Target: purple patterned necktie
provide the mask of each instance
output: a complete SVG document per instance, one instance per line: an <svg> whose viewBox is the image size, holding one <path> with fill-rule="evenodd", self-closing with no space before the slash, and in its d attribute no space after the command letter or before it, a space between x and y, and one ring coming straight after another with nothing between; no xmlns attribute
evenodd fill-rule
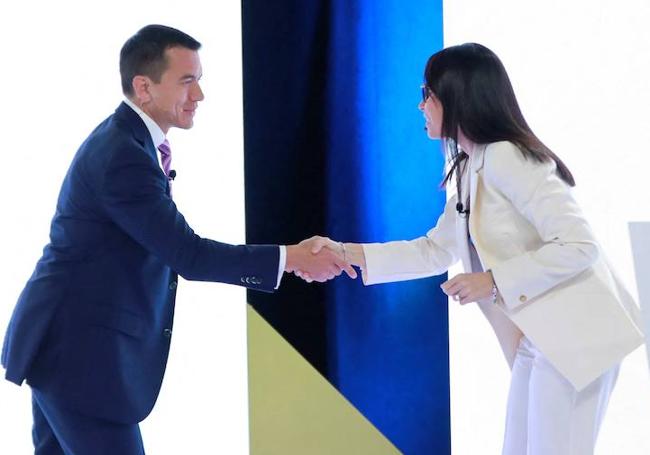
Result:
<svg viewBox="0 0 650 455"><path fill-rule="evenodd" d="M170 196L171 194L171 181L170 177L171 161L171 151L169 143L166 139L158 146L161 156L161 161L164 173L167 177L169 182L170 190Z"/></svg>
<svg viewBox="0 0 650 455"><path fill-rule="evenodd" d="M163 169L166 176L169 176L170 171L171 167L171 151L169 143L166 139L157 147L161 154L161 160Z"/></svg>

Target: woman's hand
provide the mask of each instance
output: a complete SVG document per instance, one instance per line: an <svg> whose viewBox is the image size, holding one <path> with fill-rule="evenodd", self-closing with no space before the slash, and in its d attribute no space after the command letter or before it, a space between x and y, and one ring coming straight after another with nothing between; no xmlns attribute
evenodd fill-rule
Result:
<svg viewBox="0 0 650 455"><path fill-rule="evenodd" d="M455 277L441 284L442 291L454 300L464 304L481 300L491 297L494 284L493 278L491 272L482 272L480 273L464 273L456 275Z"/></svg>
<svg viewBox="0 0 650 455"><path fill-rule="evenodd" d="M336 242L326 237L315 236L300 243L308 243L311 249L311 253L315 255L325 248L334 252L348 263L355 266L365 268L365 256L362 248L360 244L356 244L350 243L344 244L340 242ZM294 274L308 282L312 282L314 278L304 271L296 270ZM355 279L357 276L356 271L351 267L344 269L350 278Z"/></svg>

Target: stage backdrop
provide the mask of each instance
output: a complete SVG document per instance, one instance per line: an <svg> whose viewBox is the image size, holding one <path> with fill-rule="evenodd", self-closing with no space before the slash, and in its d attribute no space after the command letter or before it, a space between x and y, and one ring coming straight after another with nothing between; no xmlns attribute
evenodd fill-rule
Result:
<svg viewBox="0 0 650 455"><path fill-rule="evenodd" d="M445 202L445 192L439 189L444 164L440 144L426 139L423 117L417 108L426 59L442 46L442 4L438 1L361 0L280 1L244 0L243 5L244 104L247 241L252 243L297 242L316 233L347 241L383 241L419 237L434 225ZM275 295L248 294L253 306L398 448L407 454L450 453L447 300L438 287L445 276L418 281L369 287L345 278L326 284L307 284L286 276L281 289Z"/></svg>

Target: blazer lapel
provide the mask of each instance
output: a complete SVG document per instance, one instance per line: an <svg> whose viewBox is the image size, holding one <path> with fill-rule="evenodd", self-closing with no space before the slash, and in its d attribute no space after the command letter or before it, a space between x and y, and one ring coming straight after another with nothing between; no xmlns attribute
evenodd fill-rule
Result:
<svg viewBox="0 0 650 455"><path fill-rule="evenodd" d="M462 216L456 212L456 233L458 248L458 253L465 271L471 272L471 260L469 242L469 235L471 234L474 240L478 240L475 235L476 231L475 226L478 218L478 214L476 210L477 191L480 172L483 169L485 145L478 145L469 155L469 162L461 181L461 193L464 200L469 191L470 207L470 217Z"/></svg>
<svg viewBox="0 0 650 455"><path fill-rule="evenodd" d="M467 178L469 180L470 212L469 231L473 238L476 238L476 231L475 226L478 221L479 215L476 208L478 181L480 173L483 168L484 162L485 145L477 145L473 151L469 155L469 166Z"/></svg>
<svg viewBox="0 0 650 455"><path fill-rule="evenodd" d="M458 253L465 271L469 272L471 269L471 259L469 241L469 235L468 216L456 212L456 235L458 247ZM470 183L468 181L470 170L466 165L463 173L461 177L461 186L460 190L461 194L457 195L458 201L465 204L467 197ZM470 214L472 210L473 198L470 198Z"/></svg>
<svg viewBox="0 0 650 455"><path fill-rule="evenodd" d="M470 193L470 213L473 213L477 196L478 176L484 165L484 156L486 145L478 145L470 155L469 175Z"/></svg>

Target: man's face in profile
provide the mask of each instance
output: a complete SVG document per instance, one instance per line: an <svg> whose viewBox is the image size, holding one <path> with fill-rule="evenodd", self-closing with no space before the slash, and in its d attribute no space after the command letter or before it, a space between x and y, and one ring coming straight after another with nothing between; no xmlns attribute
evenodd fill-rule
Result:
<svg viewBox="0 0 650 455"><path fill-rule="evenodd" d="M202 69L198 52L182 47L174 47L166 50L165 55L167 62L167 67L161 76L159 83L151 82L149 89L150 100L143 105L143 109L160 127L166 134L171 127L187 129L193 127L193 118L199 101L203 100L204 96L199 84L202 74Z"/></svg>

